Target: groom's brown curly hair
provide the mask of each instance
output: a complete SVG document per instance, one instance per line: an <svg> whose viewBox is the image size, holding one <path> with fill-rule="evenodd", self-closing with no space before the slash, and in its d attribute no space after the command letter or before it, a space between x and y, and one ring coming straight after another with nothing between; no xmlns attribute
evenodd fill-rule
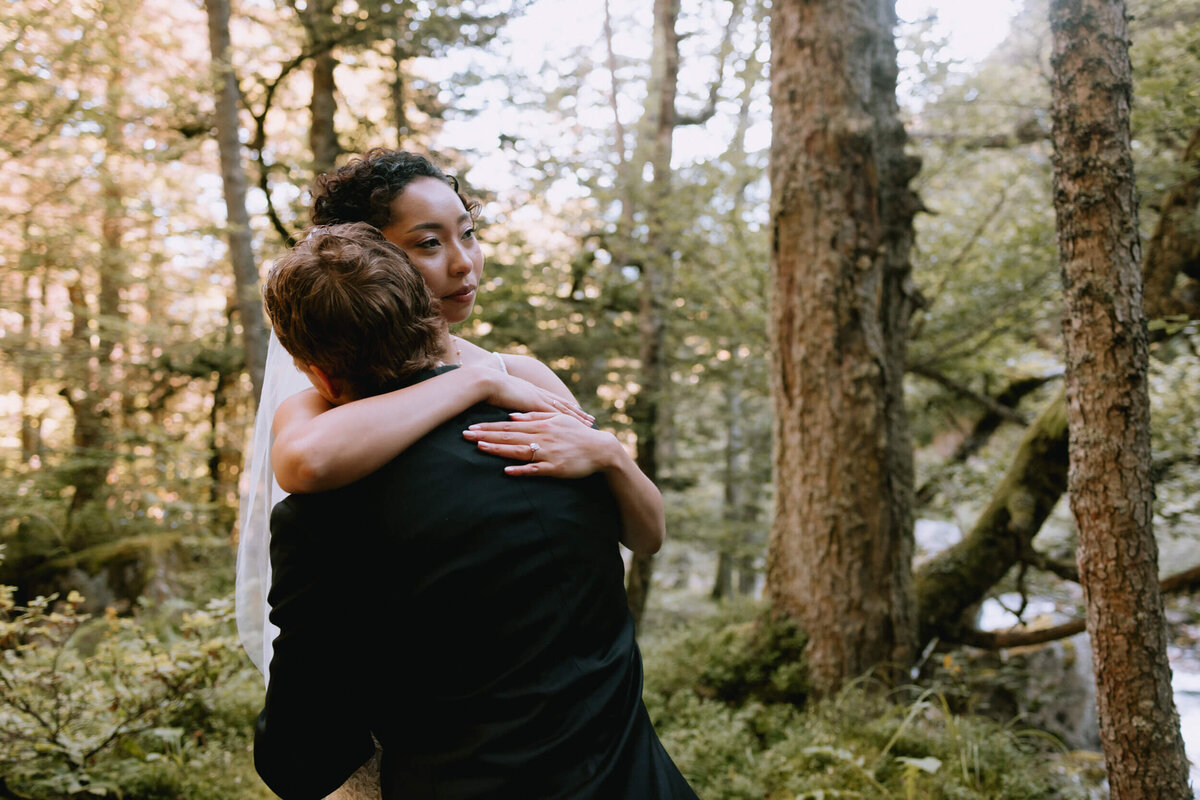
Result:
<svg viewBox="0 0 1200 800"><path fill-rule="evenodd" d="M263 289L264 306L282 346L298 361L317 366L330 377L344 381L358 398L385 392L412 373L438 365L445 323L422 278L401 249L385 239L378 229L363 222L314 227L307 232L305 238L272 266Z"/></svg>

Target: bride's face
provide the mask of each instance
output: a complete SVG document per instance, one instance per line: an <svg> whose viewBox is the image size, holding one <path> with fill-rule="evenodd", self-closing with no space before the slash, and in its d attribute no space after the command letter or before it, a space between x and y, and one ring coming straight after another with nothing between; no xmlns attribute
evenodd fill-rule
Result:
<svg viewBox="0 0 1200 800"><path fill-rule="evenodd" d="M423 277L432 294L441 301L443 317L450 323L462 322L470 316L481 278L483 258L475 233L474 221L451 186L437 178L423 177L414 180L391 203L391 222L382 229L384 236L402 249Z"/></svg>

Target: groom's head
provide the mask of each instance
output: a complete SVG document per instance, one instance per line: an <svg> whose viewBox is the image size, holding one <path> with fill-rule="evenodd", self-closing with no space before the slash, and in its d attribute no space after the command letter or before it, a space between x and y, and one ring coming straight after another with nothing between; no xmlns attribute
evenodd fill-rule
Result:
<svg viewBox="0 0 1200 800"><path fill-rule="evenodd" d="M400 248L386 240L377 229L363 222L312 228L303 240L273 265L263 289L265 308L281 344L313 381L316 388L334 404L383 392L414 372L435 366L439 362L444 326L436 301L431 297L422 278Z"/></svg>

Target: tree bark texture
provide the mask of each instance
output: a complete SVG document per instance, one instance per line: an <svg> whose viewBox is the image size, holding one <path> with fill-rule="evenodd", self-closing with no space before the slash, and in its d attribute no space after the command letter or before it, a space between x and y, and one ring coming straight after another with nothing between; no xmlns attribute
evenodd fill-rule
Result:
<svg viewBox="0 0 1200 800"><path fill-rule="evenodd" d="M310 122L309 141L313 159L313 174L318 175L332 170L341 151L335 125L337 105L334 73L337 61L332 51L333 25L333 4L328 0L309 0L302 17L310 49L314 54L311 68L312 90L310 105Z"/></svg>
<svg viewBox="0 0 1200 800"><path fill-rule="evenodd" d="M908 186L918 163L904 154L905 134L897 116L896 87L895 10L892 0L785 0L774 5L771 22L773 134L770 162L773 236L771 317L776 511L768 553L767 590L774 611L794 617L810 638L806 657L815 690L826 694L872 668L904 668L915 658L916 620L912 576L912 458L902 393L908 321L913 305L909 258L918 199Z"/></svg>
<svg viewBox="0 0 1200 800"><path fill-rule="evenodd" d="M253 251L249 215L246 205L247 183L241 155L241 144L239 136L239 90L231 62L230 9L229 0L205 0L216 97L216 127L225 205L227 210L227 233L248 370L251 378L255 399L261 395L268 339L258 286L259 274Z"/></svg>
<svg viewBox="0 0 1200 800"><path fill-rule="evenodd" d="M1189 798L1188 767L1173 698L1152 517L1153 496L1147 379L1148 343L1142 296L1136 193L1130 144L1129 119L1132 85L1124 0L1051 0L1054 193L1065 300L1066 391L1070 465L1068 480L1072 511L1078 527L1078 560L1096 676L1101 740L1113 800L1165 800Z"/></svg>
<svg viewBox="0 0 1200 800"><path fill-rule="evenodd" d="M675 27L680 8L679 0L654 0L654 37L649 91L644 118L639 129L639 149L646 158L635 158L633 163L639 172L627 175L631 186L641 182L640 165L647 162L654 172L648 191L642 194L642 208L649 230L641 264L638 325L639 333L640 388L631 412L637 443L637 464L651 481L658 481L659 435L661 412L668 375L665 353L666 314L672 267L671 236L667 228L669 217L666 207L669 201L679 63L679 37ZM648 599L653 571L653 555L633 554L627 586L628 603L635 620L640 623Z"/></svg>

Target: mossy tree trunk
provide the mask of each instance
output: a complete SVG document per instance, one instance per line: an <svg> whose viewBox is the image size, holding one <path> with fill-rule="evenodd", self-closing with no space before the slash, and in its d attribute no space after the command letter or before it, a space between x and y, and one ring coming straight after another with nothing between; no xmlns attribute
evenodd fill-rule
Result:
<svg viewBox="0 0 1200 800"><path fill-rule="evenodd" d="M1143 310L1137 211L1129 123L1132 83L1124 0L1051 0L1054 192L1065 300L1066 400L1069 434L1069 492L1078 531L1077 559L1085 600L1097 688L1101 740L1113 800L1169 800L1190 798L1187 761L1172 693L1156 545L1153 530L1147 329Z"/></svg>
<svg viewBox="0 0 1200 800"><path fill-rule="evenodd" d="M826 694L872 668L902 670L915 658L916 619L912 577L912 457L902 393L908 323L915 298L911 289L909 256L918 201L908 185L918 166L904 154L905 133L898 119L896 96L895 8L892 1L786 0L773 5L771 25L773 131L770 159L773 234L771 314L776 510L768 553L767 592L774 611L793 617L809 636L807 655L813 687Z"/></svg>

